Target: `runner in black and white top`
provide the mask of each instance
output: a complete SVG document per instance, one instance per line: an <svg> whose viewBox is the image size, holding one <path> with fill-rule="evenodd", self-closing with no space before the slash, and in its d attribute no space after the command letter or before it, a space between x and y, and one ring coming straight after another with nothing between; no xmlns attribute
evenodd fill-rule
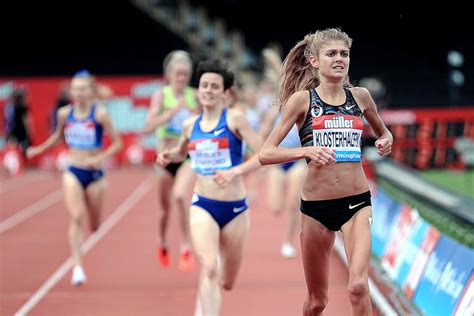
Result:
<svg viewBox="0 0 474 316"><path fill-rule="evenodd" d="M303 315L321 315L328 301L329 262L336 231L342 231L346 255L349 263L349 275L350 315L371 315L371 305L368 284L368 271L371 252L371 235L370 230L372 210L368 182L361 163L360 147L362 128L362 114L378 137L375 144L378 153L383 156L390 155L393 138L381 119L368 90L364 88L351 87L348 80L349 56L352 39L339 29L328 29L309 34L290 51L283 65L280 81L279 102L282 114L282 118L262 147L259 157L262 164L275 164L305 158L308 163L308 169L301 196L301 232L300 237L305 275L308 292L303 310ZM298 127L302 148L277 147L295 123Z"/></svg>

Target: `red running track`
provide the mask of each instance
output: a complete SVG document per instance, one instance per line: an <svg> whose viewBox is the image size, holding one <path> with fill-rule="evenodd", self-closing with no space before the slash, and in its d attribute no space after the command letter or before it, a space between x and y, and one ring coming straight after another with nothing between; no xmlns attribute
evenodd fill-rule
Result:
<svg viewBox="0 0 474 316"><path fill-rule="evenodd" d="M66 237L68 218L62 198L55 195L62 182L60 175L49 171L29 170L11 179L1 178L0 198L1 202L0 226L19 212L29 208L29 217L22 217L5 229L0 231L0 315L13 315L19 311L34 315L193 315L198 273L180 273L177 268L179 237L176 219L173 215L170 231L172 266L167 269L160 268L155 261L156 215L156 199L152 168L129 168L108 171L109 187L107 193L103 224L99 233L92 235L99 238L85 242L89 248L83 260L89 283L76 289L70 285L70 267L68 243ZM251 211L251 230L242 268L234 290L223 294L222 315L301 315L305 292L305 286L301 258L283 259L279 252L286 216L275 217L267 212L264 201L258 200ZM329 302L325 315L349 315L349 302L347 294L347 270L335 253L331 259ZM263 196L265 190L263 185L259 190L258 196ZM49 195L49 200L37 203Z"/></svg>

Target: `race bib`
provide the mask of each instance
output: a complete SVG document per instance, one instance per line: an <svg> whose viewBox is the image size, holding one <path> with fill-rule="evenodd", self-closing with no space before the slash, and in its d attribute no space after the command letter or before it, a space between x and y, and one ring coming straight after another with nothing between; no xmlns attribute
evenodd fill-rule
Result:
<svg viewBox="0 0 474 316"><path fill-rule="evenodd" d="M215 170L227 170L232 166L230 153L229 142L228 138L220 138L216 139L204 139L191 141L187 149L191 159L191 167L197 172L203 175L213 175Z"/></svg>
<svg viewBox="0 0 474 316"><path fill-rule="evenodd" d="M95 125L93 121L89 121L85 122L70 122L66 124L64 132L65 136L65 140L68 145L75 147L87 147L95 145L96 139L96 132Z"/></svg>
<svg viewBox="0 0 474 316"><path fill-rule="evenodd" d="M363 127L363 122L358 116L341 116L325 115L318 117L313 117L313 142L314 146L318 146L330 148L335 150L337 162L356 162L361 161L361 138Z"/></svg>

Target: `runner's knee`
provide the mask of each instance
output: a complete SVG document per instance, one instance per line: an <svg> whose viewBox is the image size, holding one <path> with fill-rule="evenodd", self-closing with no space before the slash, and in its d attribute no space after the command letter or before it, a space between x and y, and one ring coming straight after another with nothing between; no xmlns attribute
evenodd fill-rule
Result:
<svg viewBox="0 0 474 316"><path fill-rule="evenodd" d="M188 193L183 191L177 192L177 190L174 190L172 196L174 201L180 205L183 205L185 202L187 198Z"/></svg>
<svg viewBox="0 0 474 316"><path fill-rule="evenodd" d="M203 272L205 277L212 280L217 279L218 275L218 271L217 264L205 264L202 266L202 270Z"/></svg>
<svg viewBox="0 0 474 316"><path fill-rule="evenodd" d="M367 282L364 281L360 279L358 280L350 281L348 286L348 290L352 301L353 299L357 300L369 294L369 290Z"/></svg>
<svg viewBox="0 0 474 316"><path fill-rule="evenodd" d="M318 315L323 312L328 303L328 296L326 295L323 296L309 295L305 303L304 307L305 311L304 315Z"/></svg>
<svg viewBox="0 0 474 316"><path fill-rule="evenodd" d="M76 210L76 211L70 214L70 223L73 225L81 225L84 217L84 215L83 217L84 211L80 210Z"/></svg>

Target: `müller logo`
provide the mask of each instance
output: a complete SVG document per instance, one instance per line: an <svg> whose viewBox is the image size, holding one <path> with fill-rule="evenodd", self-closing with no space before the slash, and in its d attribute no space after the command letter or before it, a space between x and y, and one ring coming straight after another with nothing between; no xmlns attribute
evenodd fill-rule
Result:
<svg viewBox="0 0 474 316"><path fill-rule="evenodd" d="M196 145L196 149L198 150L215 151L219 149L219 144L218 142L214 142L211 140L205 140L201 142L198 142Z"/></svg>
<svg viewBox="0 0 474 316"><path fill-rule="evenodd" d="M324 123L325 128L353 128L353 119L347 119L349 120L343 119L345 118L341 116L337 116L329 120L325 120Z"/></svg>

